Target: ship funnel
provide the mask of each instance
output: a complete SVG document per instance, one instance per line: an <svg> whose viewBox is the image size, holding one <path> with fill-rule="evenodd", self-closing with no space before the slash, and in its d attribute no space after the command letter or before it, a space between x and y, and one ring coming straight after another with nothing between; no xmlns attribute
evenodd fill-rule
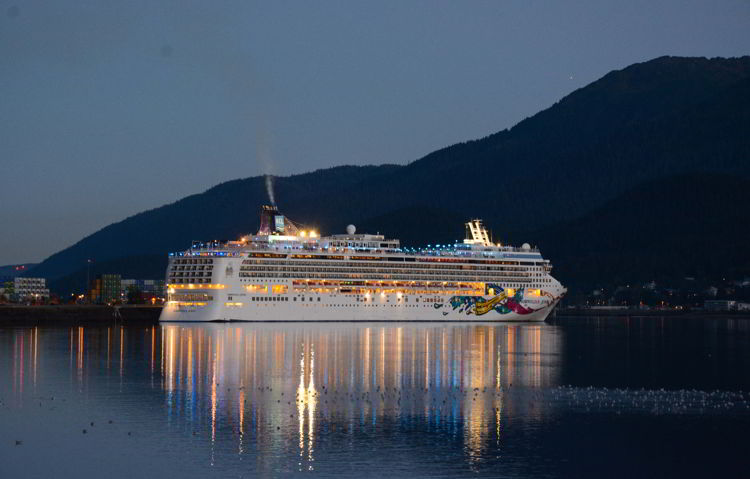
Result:
<svg viewBox="0 0 750 479"><path fill-rule="evenodd" d="M262 205L260 213L260 226L257 235L276 235L295 236L299 234L299 229L294 223L279 212L277 207L272 205Z"/></svg>

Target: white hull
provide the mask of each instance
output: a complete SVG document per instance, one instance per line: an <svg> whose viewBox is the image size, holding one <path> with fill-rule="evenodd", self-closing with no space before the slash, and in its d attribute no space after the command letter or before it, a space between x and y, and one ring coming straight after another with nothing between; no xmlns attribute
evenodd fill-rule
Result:
<svg viewBox="0 0 750 479"><path fill-rule="evenodd" d="M478 316L470 309L454 308L447 302L426 302L424 297L418 303L414 297L405 301L395 295L376 295L372 302L362 302L353 297L321 295L321 301L311 297L306 301L282 301L242 302L240 306L227 306L222 302L216 302L202 306L186 306L167 304L162 311L159 321L166 322L244 321L249 322L308 322L340 321L359 322L387 321L396 322L423 321L444 321L521 322L543 322L556 306L558 300L527 306L535 311L525 314L519 314L515 312L500 313L493 310ZM238 296L234 295L235 304L240 304Z"/></svg>

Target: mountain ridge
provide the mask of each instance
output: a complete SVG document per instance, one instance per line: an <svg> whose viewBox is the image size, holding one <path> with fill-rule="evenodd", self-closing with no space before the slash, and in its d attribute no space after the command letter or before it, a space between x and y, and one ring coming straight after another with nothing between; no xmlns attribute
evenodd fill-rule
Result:
<svg viewBox="0 0 750 479"><path fill-rule="evenodd" d="M406 165L342 166L274 179L275 196L280 209L294 219L304 221L326 233L341 231L349 222L373 229L387 223L389 215L399 219L401 229L390 234L414 240L419 235L426 242L448 241L456 227L448 227L436 216L409 223L407 211L432 211L446 218L463 219L478 216L506 231L535 231L582 216L640 184L681 174L711 173L744 176L750 173L750 68L750 57L719 59L662 57L611 72L561 99L553 105L509 128L485 137L444 147ZM88 257L104 262L132 256L156 255L185 248L191 239L233 238L254 230L259 206L267 202L264 177L258 176L221 183L202 192L130 217L106 227L43 261L32 273L56 279L81 269Z"/></svg>

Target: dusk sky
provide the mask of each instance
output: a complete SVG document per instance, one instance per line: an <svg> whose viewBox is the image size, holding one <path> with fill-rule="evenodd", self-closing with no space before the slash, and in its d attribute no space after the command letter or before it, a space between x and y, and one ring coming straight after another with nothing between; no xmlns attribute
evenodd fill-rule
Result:
<svg viewBox="0 0 750 479"><path fill-rule="evenodd" d="M38 261L113 222L201 191L226 180L264 174L288 175L341 164L408 163L436 149L505 129L614 69L661 56L738 56L750 54L750 1L666 1L488 2L231 2L75 1L67 2L0 2L0 152L0 264Z"/></svg>

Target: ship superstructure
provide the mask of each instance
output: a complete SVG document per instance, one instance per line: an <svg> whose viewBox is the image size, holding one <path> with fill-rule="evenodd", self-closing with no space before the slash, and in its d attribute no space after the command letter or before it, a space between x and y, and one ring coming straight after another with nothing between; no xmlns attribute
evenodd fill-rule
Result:
<svg viewBox="0 0 750 479"><path fill-rule="evenodd" d="M354 225L348 225L346 233L321 237L316 231L292 222L272 206L263 206L258 234L227 242L195 242L188 250L170 254L167 272L167 299L160 321L543 321L567 291L550 273L552 265L527 243L518 248L493 243L480 219L466 222L467 236L461 243L428 245L424 248L402 248L399 241L377 234L357 234Z"/></svg>

